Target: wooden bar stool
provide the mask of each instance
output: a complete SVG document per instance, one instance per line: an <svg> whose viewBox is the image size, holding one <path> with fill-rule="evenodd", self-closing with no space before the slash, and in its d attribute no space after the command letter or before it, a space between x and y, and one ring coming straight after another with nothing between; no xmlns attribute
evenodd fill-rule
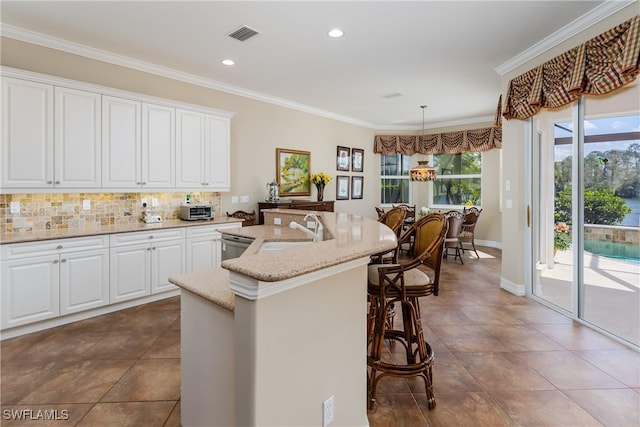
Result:
<svg viewBox="0 0 640 427"><path fill-rule="evenodd" d="M370 306L367 324L369 337L368 344L368 406L371 410L375 404L375 397L377 385L380 379L389 376L405 378L418 376L424 380L429 409L433 409L435 405L432 382L432 367L434 359L434 352L424 338L417 302L419 297L433 294L436 281L418 267L423 266L426 260L435 259L441 260L443 243L448 228L446 219L442 214L434 213L421 218L414 225L414 251L415 257L408 262L400 264L371 264L368 269L368 296L370 300ZM382 360L382 354L385 339L401 343L405 349L406 363L393 363ZM402 330L396 330L388 320L389 312L393 309L395 302L400 304L402 315Z"/></svg>

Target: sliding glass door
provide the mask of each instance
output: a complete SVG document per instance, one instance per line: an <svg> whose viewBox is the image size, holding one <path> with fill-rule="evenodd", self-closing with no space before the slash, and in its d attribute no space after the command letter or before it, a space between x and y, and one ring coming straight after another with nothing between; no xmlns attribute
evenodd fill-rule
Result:
<svg viewBox="0 0 640 427"><path fill-rule="evenodd" d="M532 251L533 257L531 294L553 307L636 346L640 346L640 121L640 90L637 84L600 97L588 97L573 105L557 110L540 112L533 120L531 165Z"/></svg>

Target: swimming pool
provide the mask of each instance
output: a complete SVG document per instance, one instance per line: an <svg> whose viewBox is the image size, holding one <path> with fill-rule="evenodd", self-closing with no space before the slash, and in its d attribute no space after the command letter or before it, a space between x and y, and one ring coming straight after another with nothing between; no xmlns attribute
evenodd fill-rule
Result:
<svg viewBox="0 0 640 427"><path fill-rule="evenodd" d="M593 253L593 254L621 260L634 263L640 263L640 245L626 244L611 242L592 240L584 240L584 250Z"/></svg>

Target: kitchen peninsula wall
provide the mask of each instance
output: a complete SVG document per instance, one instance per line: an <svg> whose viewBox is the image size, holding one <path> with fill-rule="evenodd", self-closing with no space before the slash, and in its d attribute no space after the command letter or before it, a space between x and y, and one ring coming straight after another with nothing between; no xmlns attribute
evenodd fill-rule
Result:
<svg viewBox="0 0 640 427"><path fill-rule="evenodd" d="M0 194L0 232L39 231L49 229L61 229L129 224L139 222L144 209L141 205L141 199L146 198L148 207L155 214L161 215L164 220L178 219L179 207L185 200L186 192L164 192L150 193L69 193L47 194ZM191 200L192 204L212 204L216 209L216 216L224 215L221 206L221 195L217 192L191 192ZM20 202L20 214L9 213L11 202ZM83 200L89 200L91 204L90 210L83 210ZM158 207L151 207L152 198L158 198Z"/></svg>

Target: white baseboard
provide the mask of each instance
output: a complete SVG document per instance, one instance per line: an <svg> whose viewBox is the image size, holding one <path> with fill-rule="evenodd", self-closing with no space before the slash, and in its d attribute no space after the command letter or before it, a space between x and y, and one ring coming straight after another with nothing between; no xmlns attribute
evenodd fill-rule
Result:
<svg viewBox="0 0 640 427"><path fill-rule="evenodd" d="M502 250L502 244L501 242L485 240L479 240L475 239L475 245L478 246L488 247Z"/></svg>
<svg viewBox="0 0 640 427"><path fill-rule="evenodd" d="M503 289L515 295L520 296L525 296L525 288L524 284L519 285L509 281L501 276L500 281L500 285L501 289Z"/></svg>

